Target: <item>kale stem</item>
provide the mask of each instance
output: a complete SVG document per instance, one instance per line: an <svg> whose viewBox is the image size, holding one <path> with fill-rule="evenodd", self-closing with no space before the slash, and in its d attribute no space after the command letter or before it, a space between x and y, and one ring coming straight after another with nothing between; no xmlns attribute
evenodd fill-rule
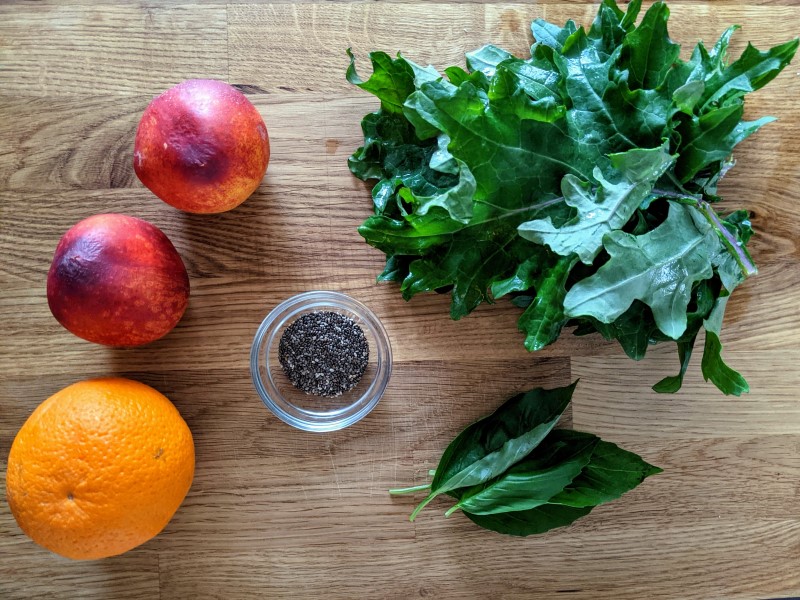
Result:
<svg viewBox="0 0 800 600"><path fill-rule="evenodd" d="M416 486L403 488L397 488L388 490L389 494L396 495L415 493L416 492L426 490L430 488L430 484L424 484Z"/></svg>
<svg viewBox="0 0 800 600"><path fill-rule="evenodd" d="M683 201L684 204L694 204L696 205L703 201L701 196L692 194L688 192L682 192L678 193L667 190L653 189L651 193L655 196L668 198L679 201Z"/></svg>
<svg viewBox="0 0 800 600"><path fill-rule="evenodd" d="M727 249L734 257L746 278L757 273L757 269L743 250L733 234L724 225L710 203L700 196L688 193L677 193L666 190L653 189L652 194L696 207L718 233Z"/></svg>
<svg viewBox="0 0 800 600"><path fill-rule="evenodd" d="M703 200L699 204L699 208L706 218L717 230L722 237L724 243L728 249L734 256L746 278L757 273L757 269L744 252L736 239L724 225L715 211L707 201Z"/></svg>

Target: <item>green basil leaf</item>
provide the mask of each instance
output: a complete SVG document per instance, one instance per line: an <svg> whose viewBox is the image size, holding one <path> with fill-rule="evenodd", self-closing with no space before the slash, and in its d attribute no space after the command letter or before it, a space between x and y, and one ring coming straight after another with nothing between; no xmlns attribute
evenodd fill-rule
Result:
<svg viewBox="0 0 800 600"><path fill-rule="evenodd" d="M512 397L490 415L472 424L459 434L448 446L438 464L429 495L412 513L412 520L421 509L437 495L455 489L477 485L496 477L527 456L550 432L571 400L576 383L567 387L550 390L539 388Z"/></svg>
<svg viewBox="0 0 800 600"><path fill-rule="evenodd" d="M499 476L485 483L463 491L457 504L450 509L447 514L459 509L472 514L491 514L527 510L546 503L574 480L589 462L599 438L591 434L567 430L554 430L525 458Z"/></svg>
<svg viewBox="0 0 800 600"><path fill-rule="evenodd" d="M540 534L555 528L567 526L590 513L593 507L577 508L567 506L551 504L546 504L535 508L523 511L484 515L478 515L465 512L465 516L482 528L509 535L518 536L526 536Z"/></svg>
<svg viewBox="0 0 800 600"><path fill-rule="evenodd" d="M612 443L600 440L597 444L588 464L578 476L560 493L550 499L550 503L579 508L592 507L614 500L636 487L647 477L662 472L662 469L649 464L636 454L620 448Z"/></svg>
<svg viewBox="0 0 800 600"><path fill-rule="evenodd" d="M553 390L536 389L513 397L490 415L468 427L452 441L443 454L436 470L428 473L434 477L431 483L390 490L390 494L410 494L426 490L430 493L411 514L412 522L421 509L439 494L444 493L458 501L445 515L461 509L466 516L482 527L513 535L529 535L566 525L587 514L594 505L610 501L633 489L647 477L661 471L634 454L589 434L570 430L551 430L574 392L574 385Z"/></svg>

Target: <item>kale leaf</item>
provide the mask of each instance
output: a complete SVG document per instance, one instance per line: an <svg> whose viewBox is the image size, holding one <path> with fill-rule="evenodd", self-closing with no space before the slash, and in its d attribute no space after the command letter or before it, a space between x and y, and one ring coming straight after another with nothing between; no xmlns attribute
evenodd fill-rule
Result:
<svg viewBox="0 0 800 600"><path fill-rule="evenodd" d="M734 288L757 271L746 246L752 232L745 210L722 218L711 205L719 200L716 184L730 167L733 148L773 118L742 121L745 95L766 85L788 65L799 45L796 39L762 52L749 44L739 59L729 61L728 47L736 26L727 29L710 51L699 42L687 62L679 58L680 46L668 37L668 5L656 1L636 24L642 1L633 0L623 12L613 0L603 0L588 31L569 20L563 27L538 19L531 25L534 41L529 57L519 57L491 44L466 54L466 69L453 65L442 72L379 52L370 53L374 73L365 81L357 75L353 54L346 79L379 98L381 109L363 118L364 144L348 161L355 176L373 182L373 213L358 230L367 242L387 254L386 267L378 280L397 282L406 301L422 291L450 291L452 319L461 319L480 304L508 295L525 310L518 321L528 350L538 350L555 341L565 326L574 324L577 335L595 332L618 341L629 356L641 360L650 344L671 340L679 346L680 373L655 384L656 392L675 392L680 388L699 330L706 329L702 374L727 395L748 391L745 379L722 361L720 335L725 306Z"/></svg>

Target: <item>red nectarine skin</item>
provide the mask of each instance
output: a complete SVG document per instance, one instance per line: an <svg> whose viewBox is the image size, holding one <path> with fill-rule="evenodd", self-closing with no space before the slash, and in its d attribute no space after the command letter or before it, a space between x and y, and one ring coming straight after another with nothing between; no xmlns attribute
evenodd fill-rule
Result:
<svg viewBox="0 0 800 600"><path fill-rule="evenodd" d="M197 213L215 213L227 211L239 205L257 189L267 169L270 153L267 129L258 111L242 93L224 82L213 80L188 80L168 90L153 100L145 110L136 133L134 153L134 170L143 184L164 201L181 210Z"/></svg>
<svg viewBox="0 0 800 600"><path fill-rule="evenodd" d="M165 335L179 322L187 306L189 294L189 277L178 252L164 233L153 225L143 220L119 214L100 214L80 221L65 233L57 246L47 280L48 303L54 316L67 330L88 341L111 346L137 346L151 342Z"/></svg>

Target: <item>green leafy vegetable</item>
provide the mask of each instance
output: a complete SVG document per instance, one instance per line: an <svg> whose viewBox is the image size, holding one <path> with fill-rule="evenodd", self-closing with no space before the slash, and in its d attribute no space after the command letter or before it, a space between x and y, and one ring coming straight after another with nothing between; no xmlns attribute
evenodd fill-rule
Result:
<svg viewBox="0 0 800 600"><path fill-rule="evenodd" d="M680 369L677 375L666 377L653 386L653 390L659 393L672 393L676 392L681 388L685 374L687 370L695 342L695 337L685 342L677 342L680 365Z"/></svg>
<svg viewBox="0 0 800 600"><path fill-rule="evenodd" d="M561 256L577 255L583 263L591 265L603 246L603 237L607 234L621 229L630 219L643 200L650 194L654 183L674 161L664 146L649 151L637 149L611 156L611 176L617 176L619 181L609 182L598 167L594 169L593 176L600 186L593 192L590 184L568 174L562 180L562 194L565 204L576 209L578 213L560 228L555 228L550 217L526 222L518 227L518 232L523 238L545 245Z"/></svg>
<svg viewBox="0 0 800 600"><path fill-rule="evenodd" d="M670 338L677 339L685 332L688 321L687 313L693 283L713 277L711 258L718 252L719 240L709 224L692 208L679 204L670 204L668 217L662 224L644 235L636 236L615 230L604 238L604 247L610 258L595 274L575 284L563 300L567 316L590 316L608 324L622 315L636 299L650 306L658 328Z"/></svg>
<svg viewBox="0 0 800 600"><path fill-rule="evenodd" d="M721 356L722 345L720 339L720 331L725 308L729 297L728 295L720 295L710 315L703 323L706 330L706 338L704 352L701 367L704 378L711 381L725 393L739 396L743 393L749 391L749 386L743 377L725 364Z"/></svg>
<svg viewBox="0 0 800 600"><path fill-rule="evenodd" d="M563 490L578 476L590 460L599 438L590 434L564 430L555 430L528 457L517 463L501 475L486 483L466 490L460 497L458 503L447 512L448 516L458 508L473 514L490 514L526 510L546 503L554 496Z"/></svg>
<svg viewBox="0 0 800 600"><path fill-rule="evenodd" d="M477 525L483 528L507 535L524 536L540 534L552 529L569 525L578 519L589 514L593 507L577 508L554 504L546 504L529 510L485 515L478 515L467 512L463 514Z"/></svg>
<svg viewBox="0 0 800 600"><path fill-rule="evenodd" d="M761 52L749 44L740 58L730 61L727 54L736 27L728 28L710 50L699 42L688 60L679 59L680 47L667 34L669 11L664 2L655 2L635 25L642 2L632 1L624 12L611 0L603 0L588 31L569 20L563 27L538 19L530 25L535 41L529 57L519 57L490 44L466 54L466 69L452 65L442 72L376 51L370 55L374 73L365 81L357 75L353 55L346 79L380 98L381 109L363 118L364 145L350 157L349 167L358 178L373 181L373 213L358 230L367 242L386 253L386 267L378 279L398 282L405 300L428 290L451 293L451 318L461 319L482 302L492 302L505 295L524 309L518 324L529 350L538 350L555 341L565 326L574 325L576 334L596 333L618 341L628 356L641 360L650 344L673 340L679 347L680 373L655 385L658 392L675 392L680 388L698 331L706 329L702 374L728 395L747 391L745 379L722 362L720 336L725 298L757 270L746 248L752 230L743 210L722 217L715 210L718 182L732 165L734 147L773 119L742 120L745 95L766 85L787 66L798 48L797 39Z"/></svg>
<svg viewBox="0 0 800 600"><path fill-rule="evenodd" d="M550 498L549 503L581 508L591 507L617 499L643 482L645 478L663 471L659 468L648 464L638 455L620 448L612 443L600 440L595 447L589 463L582 473L558 494Z"/></svg>
<svg viewBox="0 0 800 600"><path fill-rule="evenodd" d="M623 46L628 53L630 74L637 87L648 89L656 89L664 80L680 52L680 46L670 40L667 31L667 24L669 16L669 10L666 4L662 2L656 2L648 10L638 28L632 29L629 34L624 37Z"/></svg>
<svg viewBox="0 0 800 600"><path fill-rule="evenodd" d="M430 487L429 495L412 514L412 520L425 505L438 495L454 489L475 486L494 478L526 456L544 439L556 424L569 403L575 384L568 387L548 391L538 388L512 398L490 415L471 425L455 438L443 454Z"/></svg>
<svg viewBox="0 0 800 600"><path fill-rule="evenodd" d="M576 261L570 257L558 259L551 269L539 271L532 280L537 293L522 315L519 320L519 328L526 333L525 346L532 351L540 349L548 345L557 339L561 330L567 322L567 318L563 308L563 301L566 294L566 286L569 273Z"/></svg>
<svg viewBox="0 0 800 600"><path fill-rule="evenodd" d="M538 388L511 398L493 413L469 426L451 442L443 454L430 484L391 490L392 495L429 491L428 495L411 514L411 520L438 494L444 493L456 499L456 503L444 514L449 515L459 509L479 526L510 535L529 535L566 525L587 514L594 506L611 501L637 486L647 477L662 471L637 456L591 434L568 430L553 430L553 426L570 400L576 384L548 391Z"/></svg>

